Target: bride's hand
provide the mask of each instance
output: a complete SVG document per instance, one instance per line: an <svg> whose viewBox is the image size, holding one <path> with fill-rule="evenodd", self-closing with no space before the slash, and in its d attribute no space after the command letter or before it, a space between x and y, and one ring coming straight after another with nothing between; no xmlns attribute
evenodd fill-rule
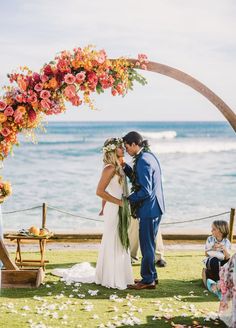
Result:
<svg viewBox="0 0 236 328"><path fill-rule="evenodd" d="M125 165L125 161L124 157L121 157L118 159L121 166L124 167Z"/></svg>
<svg viewBox="0 0 236 328"><path fill-rule="evenodd" d="M121 199L119 202L119 206L122 207L123 207L123 201Z"/></svg>

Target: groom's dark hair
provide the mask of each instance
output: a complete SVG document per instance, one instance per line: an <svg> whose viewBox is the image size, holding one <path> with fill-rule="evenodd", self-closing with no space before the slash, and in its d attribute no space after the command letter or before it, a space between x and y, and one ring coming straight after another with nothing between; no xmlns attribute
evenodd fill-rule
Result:
<svg viewBox="0 0 236 328"><path fill-rule="evenodd" d="M143 138L139 133L135 131L130 131L132 132L127 133L123 138L124 143L128 143L126 144L132 145L132 143L134 143L139 146L142 147L143 145Z"/></svg>

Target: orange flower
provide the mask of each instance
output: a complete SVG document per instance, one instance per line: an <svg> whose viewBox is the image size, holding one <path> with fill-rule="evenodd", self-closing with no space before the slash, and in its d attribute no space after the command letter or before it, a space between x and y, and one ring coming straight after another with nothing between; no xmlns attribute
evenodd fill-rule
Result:
<svg viewBox="0 0 236 328"><path fill-rule="evenodd" d="M0 123L2 123L6 121L7 119L7 117L3 114L5 113L0 113Z"/></svg>
<svg viewBox="0 0 236 328"><path fill-rule="evenodd" d="M24 106L19 106L18 105L17 110L23 114L27 111L26 110Z"/></svg>
<svg viewBox="0 0 236 328"><path fill-rule="evenodd" d="M72 60L71 64L73 68L74 67L76 69L80 67L80 65L79 61L75 60Z"/></svg>
<svg viewBox="0 0 236 328"><path fill-rule="evenodd" d="M17 82L21 90L26 91L27 87L27 82L23 79L20 77L18 77Z"/></svg>
<svg viewBox="0 0 236 328"><path fill-rule="evenodd" d="M49 88L56 89L56 88L58 85L57 80L54 78L53 78L49 80L48 84Z"/></svg>

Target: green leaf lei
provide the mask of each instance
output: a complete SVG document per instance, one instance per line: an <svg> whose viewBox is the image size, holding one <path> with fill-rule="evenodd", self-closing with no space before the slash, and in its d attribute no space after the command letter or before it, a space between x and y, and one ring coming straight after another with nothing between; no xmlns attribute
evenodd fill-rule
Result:
<svg viewBox="0 0 236 328"><path fill-rule="evenodd" d="M137 192L139 191L141 187L139 183L138 182L136 171L137 161L139 157L140 153L139 154L134 156L133 163L132 176L131 174L130 181L132 186L131 187L131 192ZM143 201L139 201L141 202L131 202L130 205L131 211L131 215L133 218L137 218L137 212L141 205L142 205ZM148 145L145 145L142 149L141 153L142 152L149 152L151 151Z"/></svg>

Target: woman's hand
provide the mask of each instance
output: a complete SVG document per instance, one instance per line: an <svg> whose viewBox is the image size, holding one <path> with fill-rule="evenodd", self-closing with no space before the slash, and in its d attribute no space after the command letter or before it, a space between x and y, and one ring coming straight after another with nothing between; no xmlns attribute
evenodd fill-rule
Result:
<svg viewBox="0 0 236 328"><path fill-rule="evenodd" d="M123 157L119 157L118 159L121 166L122 167L126 166L125 165L125 158Z"/></svg>

